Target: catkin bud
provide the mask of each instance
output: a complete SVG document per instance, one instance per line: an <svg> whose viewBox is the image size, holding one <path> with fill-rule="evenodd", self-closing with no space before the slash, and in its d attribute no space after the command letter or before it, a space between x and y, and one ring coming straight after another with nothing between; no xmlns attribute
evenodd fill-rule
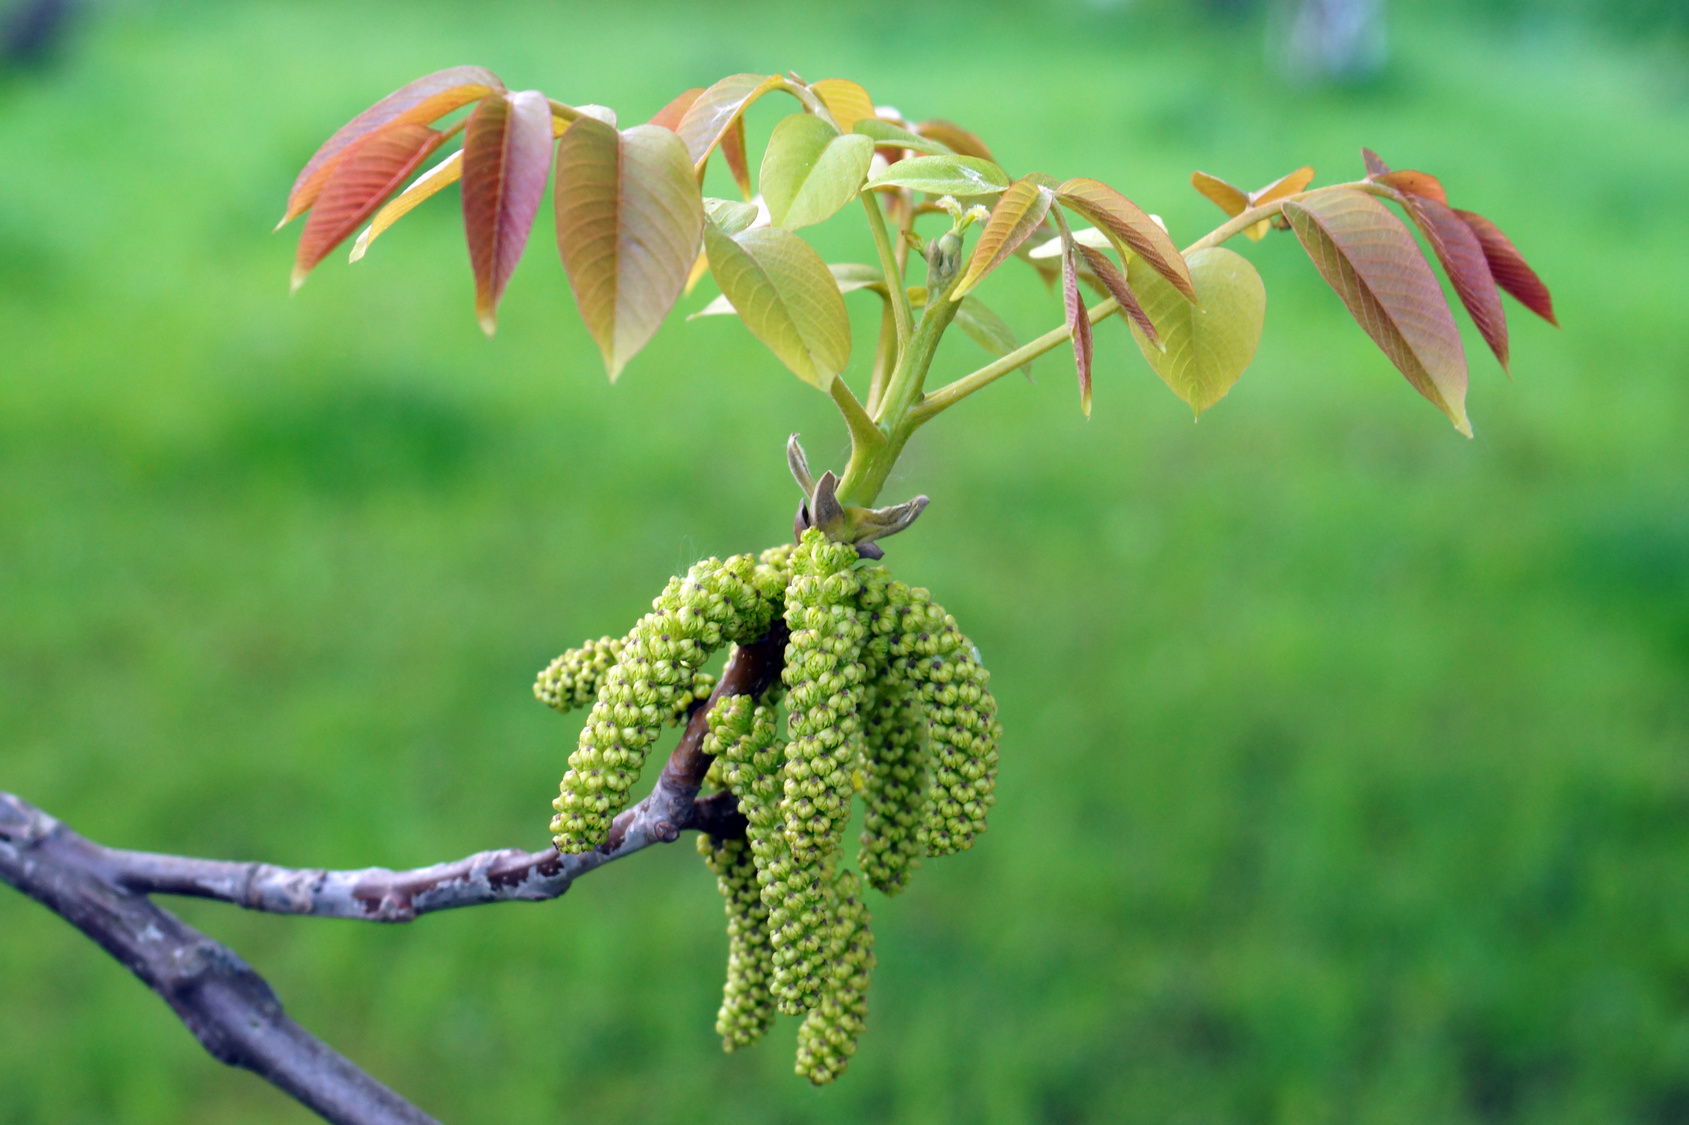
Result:
<svg viewBox="0 0 1689 1125"><path fill-rule="evenodd" d="M619 658L626 639L606 637L584 642L579 648L569 650L555 659L539 675L534 686L534 695L562 714L587 705L595 699L609 670ZM691 691L678 694L668 720L675 725L685 722L694 703L708 698L715 684L715 676L698 670L693 677Z"/></svg>
<svg viewBox="0 0 1689 1125"><path fill-rule="evenodd" d="M755 565L748 554L724 562L711 558L693 566L685 577L672 579L646 616L629 632L616 661L605 674L556 799L552 829L556 846L563 852L585 852L604 839L614 816L628 803L629 792L663 723L695 702L696 671L724 643L748 640L768 630L772 609L752 584Z"/></svg>
<svg viewBox="0 0 1689 1125"><path fill-rule="evenodd" d="M756 1043L771 1024L775 1014L769 987L773 969L767 923L769 914L762 902L750 847L744 839L718 840L707 834L699 834L698 849L718 878L718 886L724 899L728 923L729 953L723 999L715 1027L727 1052Z"/></svg>
<svg viewBox="0 0 1689 1125"><path fill-rule="evenodd" d="M855 873L845 870L836 877L837 916L824 970L825 980L818 1004L812 1009L799 1030L795 1072L818 1086L832 1083L845 1071L866 1020L868 991L875 962L871 918L861 897Z"/></svg>
<svg viewBox="0 0 1689 1125"><path fill-rule="evenodd" d="M833 873L854 787L853 777L860 746L860 706L867 682L861 656L867 630L855 602L860 583L853 568L858 556L853 546L830 541L820 530L808 529L791 557L792 578L786 590L785 619L790 631L782 677L787 689L788 733L780 806L790 869L781 872L786 893L779 909L782 924L775 928L776 995L783 1012L807 1011L820 1000L829 936L836 919Z"/></svg>

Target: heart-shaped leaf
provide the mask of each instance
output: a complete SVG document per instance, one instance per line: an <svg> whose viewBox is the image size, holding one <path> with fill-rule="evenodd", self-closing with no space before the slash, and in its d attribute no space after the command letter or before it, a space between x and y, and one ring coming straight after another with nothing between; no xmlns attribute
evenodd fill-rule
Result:
<svg viewBox="0 0 1689 1125"><path fill-rule="evenodd" d="M349 145L377 129L390 124L429 124L454 110L493 93L504 93L504 86L496 76L482 67L467 66L450 68L425 76L405 85L361 113L331 136L306 163L289 194L284 216L277 229L313 206L323 187L332 164Z"/></svg>
<svg viewBox="0 0 1689 1125"><path fill-rule="evenodd" d="M369 133L349 145L333 163L301 234L291 284L295 291L303 284L310 270L378 208L443 140L442 133L421 124L394 123Z"/></svg>
<svg viewBox="0 0 1689 1125"><path fill-rule="evenodd" d="M1480 333L1505 370L1508 366L1508 329L1497 286L1480 242L1470 228L1451 209L1429 197L1407 196L1404 206L1433 249L1456 292Z"/></svg>
<svg viewBox="0 0 1689 1125"><path fill-rule="evenodd" d="M1002 192L1010 186L1010 180L1000 167L985 159L956 155L933 155L915 157L896 162L868 182L868 188L899 187L941 195L947 194L961 198Z"/></svg>
<svg viewBox="0 0 1689 1125"><path fill-rule="evenodd" d="M839 288L825 262L801 237L781 227L752 227L732 237L707 224L704 242L713 276L747 327L798 377L825 391L848 361L850 349L849 320Z"/></svg>
<svg viewBox="0 0 1689 1125"><path fill-rule="evenodd" d="M943 155L952 154L952 150L940 141L920 136L894 123L873 118L865 118L857 121L853 127L855 132L870 137L878 147L905 149L931 155Z"/></svg>
<svg viewBox="0 0 1689 1125"><path fill-rule="evenodd" d="M959 299L1024 243L1029 236L1043 224L1055 197L1054 193L1031 175L1011 184L999 198L979 237L967 271L953 291L953 299Z"/></svg>
<svg viewBox="0 0 1689 1125"><path fill-rule="evenodd" d="M1145 212L1109 186L1093 179L1075 178L1064 182L1057 190L1057 197L1063 206L1081 215L1125 244L1188 298L1194 299L1188 272L1183 258L1166 231Z"/></svg>
<svg viewBox="0 0 1689 1125"><path fill-rule="evenodd" d="M1127 278L1146 315L1153 323L1163 346L1159 348L1135 322L1132 333L1149 365L1198 416L1225 396L1251 362L1260 341L1264 319L1265 290L1260 277L1248 260L1223 247L1194 251L1186 261L1197 300L1190 302L1140 256L1129 262Z"/></svg>
<svg viewBox="0 0 1689 1125"><path fill-rule="evenodd" d="M875 143L867 137L855 134L842 135L818 116L802 113L787 116L774 127L760 170L759 183L773 223L793 230L824 221L854 199L866 178Z"/></svg>
<svg viewBox="0 0 1689 1125"><path fill-rule="evenodd" d="M684 114L676 130L686 144L690 158L697 170L701 171L705 160L736 122L747 107L767 92L784 85L785 80L778 75L768 76L747 73L730 76L717 82L703 91Z"/></svg>
<svg viewBox="0 0 1689 1125"><path fill-rule="evenodd" d="M811 84L810 88L822 102L841 131L848 133L852 132L856 123L863 119L874 119L877 113L871 97L865 89L857 83L843 79L826 79Z"/></svg>
<svg viewBox="0 0 1689 1125"><path fill-rule="evenodd" d="M1496 283L1541 318L1558 327L1549 290L1507 237L1489 220L1474 212L1455 210L1455 214L1470 228L1480 242Z"/></svg>
<svg viewBox="0 0 1689 1125"><path fill-rule="evenodd" d="M558 247L583 319L603 355L608 375L613 382L630 358L648 342L678 299L700 247L705 212L688 153L676 134L659 126L641 125L622 131L584 117L571 125L558 144L555 200Z"/></svg>
<svg viewBox="0 0 1689 1125"><path fill-rule="evenodd" d="M537 91L487 97L469 116L465 134L462 196L466 235L476 286L476 310L484 331L491 335L496 327L496 306L526 244L541 200L552 161L552 116L548 99ZM585 115L576 122L598 122Z"/></svg>
<svg viewBox="0 0 1689 1125"><path fill-rule="evenodd" d="M1353 316L1415 388L1449 417L1461 434L1472 435L1464 404L1468 374L1462 344L1441 288L1408 228L1378 200L1358 190L1345 189L1317 192L1298 203L1286 202L1283 213L1326 282L1338 293Z"/></svg>
<svg viewBox="0 0 1689 1125"><path fill-rule="evenodd" d="M349 255L349 262L359 261L366 253L371 243L400 218L407 214L422 202L446 187L459 181L462 169L462 150L458 149L415 180L401 193L376 212L370 224L358 237Z"/></svg>

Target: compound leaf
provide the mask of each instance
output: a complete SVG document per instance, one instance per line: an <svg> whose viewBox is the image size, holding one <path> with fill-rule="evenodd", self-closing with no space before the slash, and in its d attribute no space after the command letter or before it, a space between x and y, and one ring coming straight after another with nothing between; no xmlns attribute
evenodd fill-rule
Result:
<svg viewBox="0 0 1689 1125"><path fill-rule="evenodd" d="M1186 261L1197 300L1191 302L1139 256L1128 264L1128 280L1161 341L1159 347L1137 322L1131 324L1133 335L1150 366L1198 416L1226 395L1252 361L1260 340L1264 321L1265 291L1259 276L1247 259L1223 247L1194 251Z"/></svg>
<svg viewBox="0 0 1689 1125"><path fill-rule="evenodd" d="M1112 188L1094 179L1074 178L1057 187L1057 197L1063 206L1076 212L1122 241L1189 299L1195 299L1185 261L1165 230L1145 212Z"/></svg>
<svg viewBox="0 0 1689 1125"><path fill-rule="evenodd" d="M1300 202L1284 204L1284 215L1323 277L1339 295L1357 321L1417 390L1446 414L1462 434L1471 435L1464 405L1468 373L1462 343L1440 286L1408 229L1381 202L1359 191L1346 189L1317 193Z"/></svg>
<svg viewBox="0 0 1689 1125"><path fill-rule="evenodd" d="M838 284L822 258L801 237L782 227L752 227L731 237L712 225L705 226L705 246L713 276L745 325L798 377L826 392L848 361L850 349L850 324Z"/></svg>
<svg viewBox="0 0 1689 1125"><path fill-rule="evenodd" d="M493 93L504 93L504 85L495 75L481 67L465 66L438 71L407 84L356 116L334 134L319 148L300 172L288 197L285 213L277 229L310 208L318 198L332 165L349 145L377 129L390 124L429 124L454 110Z"/></svg>
<svg viewBox="0 0 1689 1125"><path fill-rule="evenodd" d="M864 183L875 145L868 137L856 134L842 135L818 116L799 112L783 119L776 125L766 149L758 180L773 224L793 229L825 221L852 200Z"/></svg>
<svg viewBox="0 0 1689 1125"><path fill-rule="evenodd" d="M1055 197L1052 191L1029 175L1013 183L1002 193L979 237L967 271L952 293L958 298L969 291L1024 243L1029 236L1043 224Z"/></svg>
<svg viewBox="0 0 1689 1125"><path fill-rule="evenodd" d="M333 163L301 233L292 278L292 288L297 291L310 271L382 204L444 139L441 133L424 125L400 122L377 129L347 146Z"/></svg>
<svg viewBox="0 0 1689 1125"><path fill-rule="evenodd" d="M366 253L371 243L397 221L421 203L444 188L459 181L462 169L462 149L453 152L410 184L405 190L376 212L369 226L357 237L349 256L349 262L359 261Z"/></svg>
<svg viewBox="0 0 1689 1125"><path fill-rule="evenodd" d="M1000 167L986 159L957 155L923 155L896 162L868 183L868 188L899 187L941 195L964 197L987 195L1002 192L1010 186L1010 180Z"/></svg>
<svg viewBox="0 0 1689 1125"><path fill-rule="evenodd" d="M1549 290L1507 237L1489 220L1474 212L1455 210L1455 214L1470 228L1482 247L1493 276L1498 285L1541 318L1558 327Z"/></svg>
<svg viewBox="0 0 1689 1125"><path fill-rule="evenodd" d="M585 324L600 348L609 378L614 381L630 358L647 343L677 301L701 245L704 209L687 151L676 135L660 126L642 125L621 132L596 120L581 118L569 127L558 145L555 200L558 248Z"/></svg>
<svg viewBox="0 0 1689 1125"><path fill-rule="evenodd" d="M462 179L462 199L466 234L476 286L476 310L484 331L491 335L496 325L496 306L526 244L541 200L552 161L552 115L548 99L536 90L487 97L469 117L465 133ZM584 116L578 121L596 121Z"/></svg>

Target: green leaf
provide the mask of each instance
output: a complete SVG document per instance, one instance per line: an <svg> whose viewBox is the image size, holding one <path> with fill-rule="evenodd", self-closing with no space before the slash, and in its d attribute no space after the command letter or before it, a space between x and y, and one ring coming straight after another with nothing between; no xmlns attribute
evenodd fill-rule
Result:
<svg viewBox="0 0 1689 1125"><path fill-rule="evenodd" d="M1262 334L1266 292L1259 276L1247 259L1222 247L1195 251L1185 260L1197 300L1193 304L1142 257L1134 257L1128 266L1127 279L1146 315L1154 324L1163 347L1157 347L1136 323L1131 324L1133 335L1149 365L1199 416L1227 393L1253 359Z"/></svg>
<svg viewBox="0 0 1689 1125"><path fill-rule="evenodd" d="M1055 197L1054 192L1030 176L1017 181L1004 191L994 207L979 237L967 272L953 291L953 297L958 298L969 291L1019 247L1044 221Z"/></svg>
<svg viewBox="0 0 1689 1125"><path fill-rule="evenodd" d="M1464 405L1468 376L1462 343L1442 290L1411 232L1387 207L1369 195L1349 188L1317 192L1298 202L1285 202L1282 212L1327 283L1338 293L1354 318L1413 386L1447 415L1461 434L1472 436Z"/></svg>
<svg viewBox="0 0 1689 1125"><path fill-rule="evenodd" d="M639 125L622 132L584 116L569 126L558 145L555 202L559 250L585 324L600 348L610 380L615 380L629 359L649 341L678 298L699 250L705 213L687 151L675 133L657 125Z"/></svg>
<svg viewBox="0 0 1689 1125"><path fill-rule="evenodd" d="M798 377L827 392L848 361L851 343L849 320L839 288L825 262L801 237L781 227L752 227L732 237L707 224L704 244L713 276L748 328Z"/></svg>
<svg viewBox="0 0 1689 1125"><path fill-rule="evenodd" d="M842 135L818 116L802 113L787 116L775 126L763 158L758 180L773 223L791 230L824 221L851 201L863 185L873 154L873 141L857 134Z"/></svg>
<svg viewBox="0 0 1689 1125"><path fill-rule="evenodd" d="M703 204L709 221L722 229L725 234L734 235L750 226L757 218L760 212L756 204L710 197L704 197Z"/></svg>
<svg viewBox="0 0 1689 1125"><path fill-rule="evenodd" d="M1012 329L992 310L976 298L970 296L962 298L953 322L972 340L989 353L1000 358L1016 350L1020 345ZM1030 378L1032 365L1029 360L1019 369Z"/></svg>
<svg viewBox="0 0 1689 1125"><path fill-rule="evenodd" d="M883 274L879 268L871 265L854 263L830 263L828 268L840 290L841 295L866 288L876 288L884 295L887 291Z"/></svg>
<svg viewBox="0 0 1689 1125"><path fill-rule="evenodd" d="M952 155L952 150L940 141L920 136L898 125L875 118L864 118L856 122L853 128L856 133L870 137L878 147L901 148L932 155Z"/></svg>
<svg viewBox="0 0 1689 1125"><path fill-rule="evenodd" d="M1011 182L1002 169L992 162L980 158L950 155L936 155L910 158L893 164L867 184L868 188L899 187L941 195L964 197L993 194L1006 190Z"/></svg>

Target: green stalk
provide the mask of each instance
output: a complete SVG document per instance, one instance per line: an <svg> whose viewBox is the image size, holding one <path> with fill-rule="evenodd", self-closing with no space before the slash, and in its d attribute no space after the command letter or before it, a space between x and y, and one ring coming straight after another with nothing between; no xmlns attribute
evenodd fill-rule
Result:
<svg viewBox="0 0 1689 1125"><path fill-rule="evenodd" d="M913 331L913 312L903 280L902 270L896 258L883 213L874 192L862 191L860 195L865 208L888 291L888 299L892 307L896 325L897 354L901 356L907 350Z"/></svg>

